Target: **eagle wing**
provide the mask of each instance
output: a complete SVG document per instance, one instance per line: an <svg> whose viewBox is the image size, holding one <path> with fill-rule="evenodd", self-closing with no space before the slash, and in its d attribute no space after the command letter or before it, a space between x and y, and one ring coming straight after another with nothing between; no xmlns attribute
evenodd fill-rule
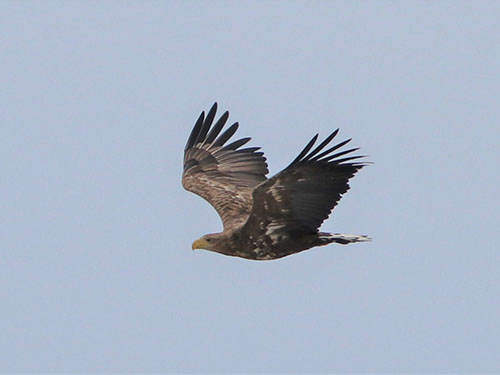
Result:
<svg viewBox="0 0 500 375"><path fill-rule="evenodd" d="M239 126L236 122L220 134L229 116L227 111L212 125L217 109L217 103L215 103L205 117L205 112L201 113L188 139L184 152L184 167L182 179L183 187L207 200L216 210L221 217L225 230L233 228L246 222L252 208L252 194L253 188L265 180L268 169L265 157L262 152L258 152L259 147L239 148L249 142L251 138L243 138L226 145L227 141L233 136Z"/></svg>
<svg viewBox="0 0 500 375"><path fill-rule="evenodd" d="M315 233L339 201L341 197L349 188L348 180L366 164L352 161L365 156L344 156L358 150L358 147L335 153L332 153L347 144L351 139L341 142L330 148L323 150L338 133L338 128L313 150L309 152L318 138L317 134L290 165L278 174L262 183L253 190L253 208L245 227L247 231L269 232L282 229L290 231L297 230Z"/></svg>

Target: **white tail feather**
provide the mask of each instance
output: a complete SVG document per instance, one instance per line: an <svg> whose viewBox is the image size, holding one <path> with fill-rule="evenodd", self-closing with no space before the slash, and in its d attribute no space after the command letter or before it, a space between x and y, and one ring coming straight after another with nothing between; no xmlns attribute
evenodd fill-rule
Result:
<svg viewBox="0 0 500 375"><path fill-rule="evenodd" d="M371 241L370 237L363 235L342 234L340 233L320 233L319 236L320 239L325 245L333 242L341 244L346 244L360 242L364 242Z"/></svg>

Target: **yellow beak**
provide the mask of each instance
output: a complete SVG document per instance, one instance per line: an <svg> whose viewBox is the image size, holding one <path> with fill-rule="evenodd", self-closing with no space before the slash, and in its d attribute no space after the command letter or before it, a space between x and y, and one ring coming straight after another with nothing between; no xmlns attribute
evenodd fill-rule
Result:
<svg viewBox="0 0 500 375"><path fill-rule="evenodd" d="M205 239L201 238L193 242L192 246L192 250L199 249L206 249L206 247L208 244L208 243Z"/></svg>

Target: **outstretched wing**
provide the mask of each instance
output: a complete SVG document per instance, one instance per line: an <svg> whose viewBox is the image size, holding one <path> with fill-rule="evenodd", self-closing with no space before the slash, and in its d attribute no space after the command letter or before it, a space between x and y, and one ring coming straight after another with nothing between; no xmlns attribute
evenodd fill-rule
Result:
<svg viewBox="0 0 500 375"><path fill-rule="evenodd" d="M215 103L205 117L205 112L201 113L188 139L184 152L184 167L182 181L184 188L200 196L206 200L216 209L222 220L225 230L246 222L252 207L252 189L266 179L268 171L266 160L262 152L257 152L260 147L239 148L248 142L251 138L243 138L226 145L227 141L233 136L239 126L236 122L221 134L220 134L229 116L227 110L212 127L217 109L217 103Z"/></svg>
<svg viewBox="0 0 500 375"><path fill-rule="evenodd" d="M325 151L324 149L338 133L338 128L313 150L309 152L318 138L318 134L314 137L292 163L284 170L256 187L253 193L253 208L245 228L250 231L254 230L271 232L275 229L301 230L316 232L322 223L329 215L342 196L349 188L348 180L366 164L352 161L364 156L345 156L359 149L354 148L334 153L338 149L347 144L351 139L341 142Z"/></svg>

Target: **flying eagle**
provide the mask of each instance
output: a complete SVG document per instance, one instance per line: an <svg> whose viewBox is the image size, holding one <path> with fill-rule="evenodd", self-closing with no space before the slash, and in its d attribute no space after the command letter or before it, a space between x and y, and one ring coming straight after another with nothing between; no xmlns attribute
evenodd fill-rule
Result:
<svg viewBox="0 0 500 375"><path fill-rule="evenodd" d="M350 138L324 150L339 132L338 128L311 151L318 138L317 133L290 165L271 178L267 178L268 168L265 158L259 147L240 148L252 138L243 138L226 145L239 126L237 122L220 134L230 115L227 111L213 124L217 109L216 102L206 115L202 112L195 124L184 149L184 166L182 180L183 187L207 200L217 211L223 222L224 232L205 235L193 243L192 249L204 249L227 255L256 260L273 260L315 247L334 243L345 244L371 240L366 236L319 232L319 228L339 201L341 197L349 188L348 180L367 163L353 161L364 156L345 156L359 149L355 148L333 153L348 143Z"/></svg>

